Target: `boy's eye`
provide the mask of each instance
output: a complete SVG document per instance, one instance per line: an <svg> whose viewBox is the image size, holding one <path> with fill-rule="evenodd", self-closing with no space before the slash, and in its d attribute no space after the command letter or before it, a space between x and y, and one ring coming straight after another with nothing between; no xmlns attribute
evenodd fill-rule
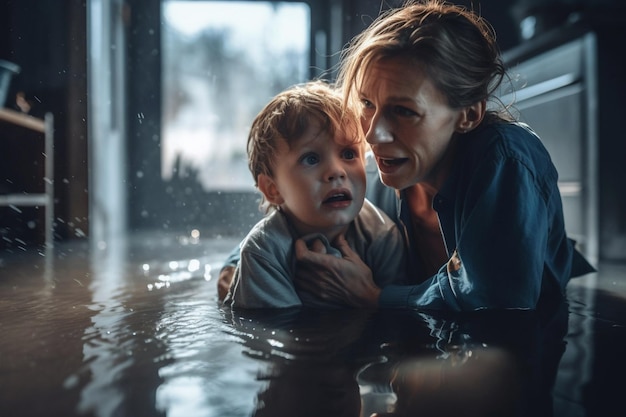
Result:
<svg viewBox="0 0 626 417"><path fill-rule="evenodd" d="M353 159L358 158L358 152L357 150L348 148L349 149L344 149L342 152L342 157L345 159L349 160Z"/></svg>
<svg viewBox="0 0 626 417"><path fill-rule="evenodd" d="M314 165L318 163L319 159L318 155L309 153L304 155L300 158L300 162L303 164L308 165Z"/></svg>

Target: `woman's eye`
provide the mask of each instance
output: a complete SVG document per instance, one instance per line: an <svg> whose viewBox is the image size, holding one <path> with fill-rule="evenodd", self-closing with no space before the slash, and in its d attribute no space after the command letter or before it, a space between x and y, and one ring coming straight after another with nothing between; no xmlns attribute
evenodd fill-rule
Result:
<svg viewBox="0 0 626 417"><path fill-rule="evenodd" d="M416 116L417 114L416 112L410 109L403 106L395 106L393 109L394 113L401 116Z"/></svg>
<svg viewBox="0 0 626 417"><path fill-rule="evenodd" d="M302 156L300 160L302 164L309 165L314 165L318 163L319 161L319 157L315 154L307 154L303 156Z"/></svg>

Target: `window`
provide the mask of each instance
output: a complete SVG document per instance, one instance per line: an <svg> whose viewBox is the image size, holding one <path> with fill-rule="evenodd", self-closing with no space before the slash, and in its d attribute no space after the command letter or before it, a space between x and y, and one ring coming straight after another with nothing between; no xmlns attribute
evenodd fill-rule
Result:
<svg viewBox="0 0 626 417"><path fill-rule="evenodd" d="M306 3L292 2L228 1L187 1L165 0L163 4L162 49L162 118L161 173L164 182L179 178L199 183L204 191L227 190L253 190L253 180L247 166L246 145L249 128L254 117L275 94L293 84L303 82L310 78L310 9Z"/></svg>
<svg viewBox="0 0 626 417"><path fill-rule="evenodd" d="M260 1L173 0L126 2L105 2L94 0L90 3L91 80L96 80L90 87L90 138L93 157L91 184L97 184L90 195L90 219L96 235L105 237L123 230L202 231L203 235L244 235L263 215L258 209L259 196L247 166L246 145L249 128L254 117L275 94L290 86L325 74L337 58L342 38L341 7L335 3L283 0L278 2Z"/></svg>

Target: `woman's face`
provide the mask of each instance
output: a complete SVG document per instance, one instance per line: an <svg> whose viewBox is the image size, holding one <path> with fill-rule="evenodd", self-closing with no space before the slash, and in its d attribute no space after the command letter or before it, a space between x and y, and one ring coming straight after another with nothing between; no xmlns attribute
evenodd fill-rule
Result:
<svg viewBox="0 0 626 417"><path fill-rule="evenodd" d="M364 74L358 92L362 106L362 121L363 129L375 155L382 183L397 189L404 189L421 181L438 188L447 175L450 160L452 139L460 123L462 110L457 110L450 107L443 93L437 89L424 70L412 60L400 57L380 60L368 67Z"/></svg>

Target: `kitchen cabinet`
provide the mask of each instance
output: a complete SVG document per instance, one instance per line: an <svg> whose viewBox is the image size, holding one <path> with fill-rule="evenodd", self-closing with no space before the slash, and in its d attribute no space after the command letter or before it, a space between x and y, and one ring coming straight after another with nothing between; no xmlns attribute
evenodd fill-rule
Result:
<svg viewBox="0 0 626 417"><path fill-rule="evenodd" d="M620 56L626 24L608 20L590 19L582 23L557 29L504 53L503 57L513 84L513 89L502 88L500 98L504 104L513 104L512 111L535 130L549 151L559 173L559 187L563 201L566 229L571 237L576 240L583 253L592 261L626 261L626 164L622 160L626 152L623 124L626 107L624 99L626 92L626 80Z"/></svg>
<svg viewBox="0 0 626 417"><path fill-rule="evenodd" d="M32 162L16 166L21 170L25 170L27 176L39 176L43 172L43 176L35 181L36 185L25 187L29 189L19 190L12 189L7 192L0 193L0 207L12 207L11 213L19 216L21 207L38 207L44 209L43 234L46 246L50 248L53 244L54 220L54 164L53 160L54 140L54 122L52 113L47 113L43 119L31 116L9 109L0 109L0 142L2 152L6 158L17 158L18 154ZM35 133L38 139L39 145L30 140L19 143L22 137L26 138L30 137L29 133ZM14 183L9 177L1 179L9 183ZM43 164L43 170L39 169Z"/></svg>

